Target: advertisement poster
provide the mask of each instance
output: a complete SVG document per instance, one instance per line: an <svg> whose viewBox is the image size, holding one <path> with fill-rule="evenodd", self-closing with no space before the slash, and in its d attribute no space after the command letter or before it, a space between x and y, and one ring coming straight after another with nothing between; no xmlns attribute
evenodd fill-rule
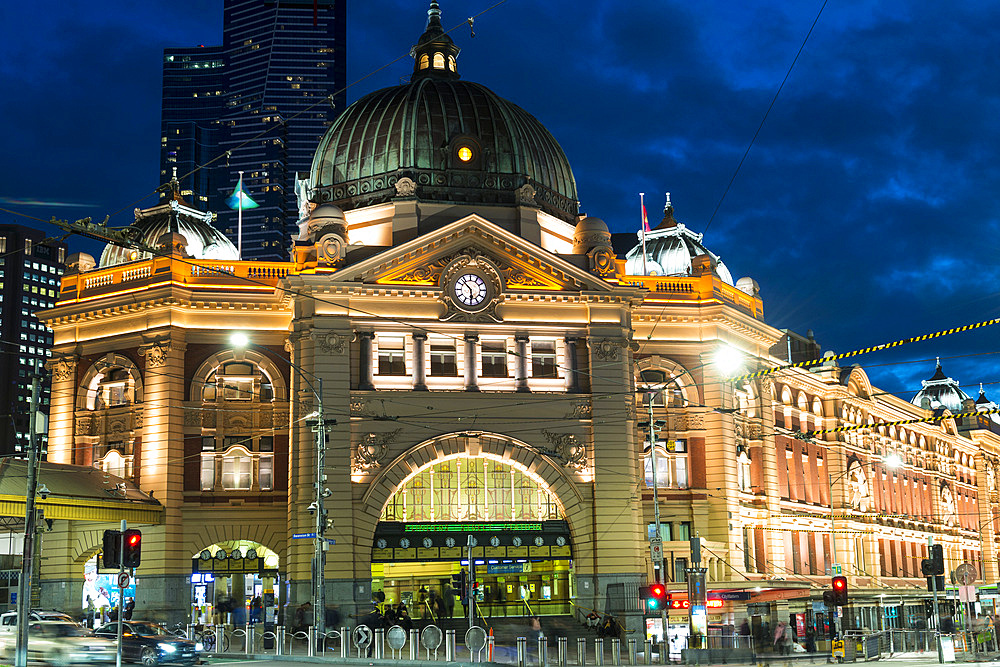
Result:
<svg viewBox="0 0 1000 667"><path fill-rule="evenodd" d="M117 573L98 573L96 558L85 565L85 578L81 601L81 609L86 610L88 606L88 597L93 603L95 608L99 610L103 608L109 609L118 605L119 589L117 583ZM135 597L135 579L132 579L124 593L126 599Z"/></svg>
<svg viewBox="0 0 1000 667"><path fill-rule="evenodd" d="M806 636L805 614L801 613L795 614L796 634L797 637L802 638Z"/></svg>

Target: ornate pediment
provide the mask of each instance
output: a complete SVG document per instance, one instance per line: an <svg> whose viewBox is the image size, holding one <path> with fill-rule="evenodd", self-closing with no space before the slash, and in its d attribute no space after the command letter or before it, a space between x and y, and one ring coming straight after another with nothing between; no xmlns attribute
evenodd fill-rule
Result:
<svg viewBox="0 0 1000 667"><path fill-rule="evenodd" d="M577 291L601 291L613 289L612 285L555 255L480 217L473 215L357 264L343 269L336 274L336 279L370 284L421 287L440 287L443 271L457 259L465 255L484 257L498 270L506 290Z"/></svg>

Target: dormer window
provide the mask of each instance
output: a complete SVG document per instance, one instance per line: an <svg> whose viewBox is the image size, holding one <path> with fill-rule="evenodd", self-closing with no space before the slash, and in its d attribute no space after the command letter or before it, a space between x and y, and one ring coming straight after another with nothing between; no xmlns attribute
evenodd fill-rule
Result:
<svg viewBox="0 0 1000 667"><path fill-rule="evenodd" d="M448 55L448 69L453 72L457 71L456 58L452 55Z"/></svg>
<svg viewBox="0 0 1000 667"><path fill-rule="evenodd" d="M445 69L445 61L443 53L434 53L433 65L434 69Z"/></svg>
<svg viewBox="0 0 1000 667"><path fill-rule="evenodd" d="M427 69L429 66L429 56L426 54L422 54L419 59L419 69Z"/></svg>

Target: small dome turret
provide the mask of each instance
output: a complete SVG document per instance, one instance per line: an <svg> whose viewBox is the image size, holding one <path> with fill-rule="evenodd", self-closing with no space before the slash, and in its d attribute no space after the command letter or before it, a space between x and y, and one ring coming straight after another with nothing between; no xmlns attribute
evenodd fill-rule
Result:
<svg viewBox="0 0 1000 667"><path fill-rule="evenodd" d="M645 233L645 261L643 257L642 231L636 234L641 241L626 254L626 274L633 275L688 276L703 268L707 256L711 271L727 284L733 285L734 281L728 269L718 256L706 248L702 242L703 235L692 232L683 224L676 221L673 214L673 210L668 192L662 222L654 229Z"/></svg>
<svg viewBox="0 0 1000 667"><path fill-rule="evenodd" d="M411 50L411 54L414 58L414 70L412 79L428 76L455 79L459 78L457 70L457 57L460 51L451 38L444 32L441 22L441 11L437 0L431 0L428 12L428 21L424 32L419 39L417 44Z"/></svg>
<svg viewBox="0 0 1000 667"><path fill-rule="evenodd" d="M934 375L928 380L922 381L922 388L911 401L914 405L923 407L926 403L933 410L944 408L952 412L962 412L964 401L971 399L961 388L958 382L944 374L938 358Z"/></svg>

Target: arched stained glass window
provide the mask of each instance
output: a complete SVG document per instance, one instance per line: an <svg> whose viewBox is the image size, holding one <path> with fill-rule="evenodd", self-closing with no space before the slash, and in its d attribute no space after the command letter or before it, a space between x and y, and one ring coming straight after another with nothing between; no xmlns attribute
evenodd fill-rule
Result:
<svg viewBox="0 0 1000 667"><path fill-rule="evenodd" d="M409 477L393 494L380 516L382 521L538 521L564 518L554 495L539 477L518 464L485 455L473 458L464 455L438 461L423 468Z"/></svg>

